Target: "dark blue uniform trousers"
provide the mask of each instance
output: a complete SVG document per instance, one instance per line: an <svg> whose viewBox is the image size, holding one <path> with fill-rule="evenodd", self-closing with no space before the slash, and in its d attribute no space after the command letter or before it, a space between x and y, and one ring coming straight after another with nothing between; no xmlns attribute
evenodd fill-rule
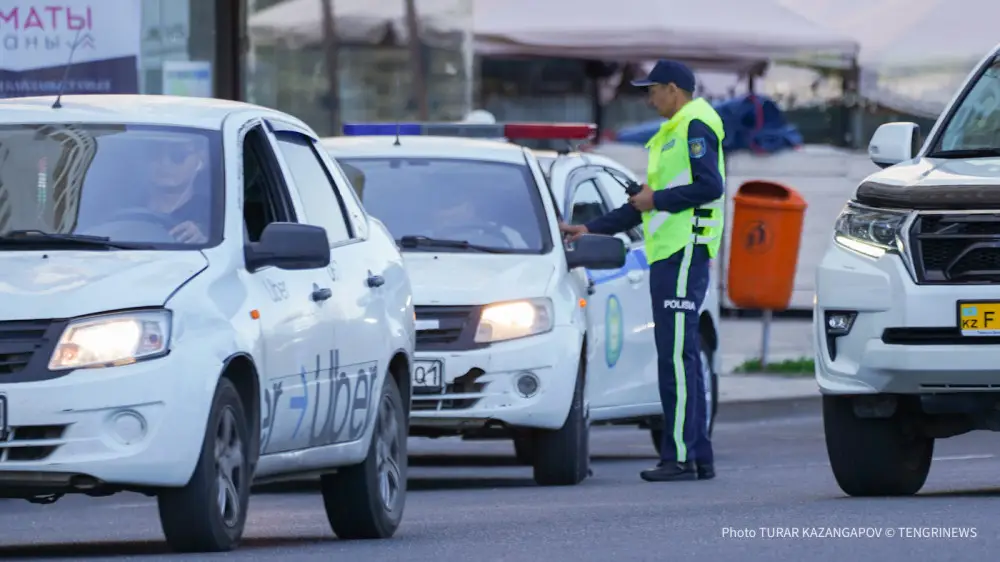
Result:
<svg viewBox="0 0 1000 562"><path fill-rule="evenodd" d="M710 266L707 248L701 245L687 247L666 259L651 263L650 280L658 364L659 387L664 415L664 427L661 460L668 463L693 461L706 464L714 463L713 452L707 429L705 383L702 376L699 341L699 312L708 290Z"/></svg>

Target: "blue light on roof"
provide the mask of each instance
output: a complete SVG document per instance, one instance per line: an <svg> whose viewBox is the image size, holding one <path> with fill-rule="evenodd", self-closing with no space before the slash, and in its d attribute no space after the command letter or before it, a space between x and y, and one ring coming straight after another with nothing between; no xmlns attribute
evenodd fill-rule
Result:
<svg viewBox="0 0 1000 562"><path fill-rule="evenodd" d="M423 134L423 128L422 124L416 123L352 123L343 125L343 136L393 136L398 135L414 136Z"/></svg>

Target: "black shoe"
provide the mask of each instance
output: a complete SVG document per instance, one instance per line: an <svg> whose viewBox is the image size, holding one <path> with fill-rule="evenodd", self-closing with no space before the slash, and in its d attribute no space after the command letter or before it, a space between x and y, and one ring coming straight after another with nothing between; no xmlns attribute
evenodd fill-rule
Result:
<svg viewBox="0 0 1000 562"><path fill-rule="evenodd" d="M677 463L679 462L673 462L669 463L660 463L657 467L640 472L640 477L647 482L663 482L686 481L692 481L698 479L698 472L693 462Z"/></svg>
<svg viewBox="0 0 1000 562"><path fill-rule="evenodd" d="M713 464L697 464L697 475L699 480L709 480L715 478L716 474L715 473Z"/></svg>

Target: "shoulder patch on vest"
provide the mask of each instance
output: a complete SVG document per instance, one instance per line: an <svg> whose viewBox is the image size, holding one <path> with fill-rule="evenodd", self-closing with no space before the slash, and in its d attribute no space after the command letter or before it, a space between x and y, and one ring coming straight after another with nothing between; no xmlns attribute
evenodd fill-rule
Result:
<svg viewBox="0 0 1000 562"><path fill-rule="evenodd" d="M670 149L675 145L676 139L672 139L664 145L661 149L661 152L664 152Z"/></svg>
<svg viewBox="0 0 1000 562"><path fill-rule="evenodd" d="M694 159L702 158L705 154L706 150L706 141L704 137L699 137L688 140L690 157Z"/></svg>

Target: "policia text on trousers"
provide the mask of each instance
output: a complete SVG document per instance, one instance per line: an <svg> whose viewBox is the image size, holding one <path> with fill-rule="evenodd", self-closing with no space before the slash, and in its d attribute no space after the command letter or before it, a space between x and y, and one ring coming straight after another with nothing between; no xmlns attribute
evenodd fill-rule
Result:
<svg viewBox="0 0 1000 562"><path fill-rule="evenodd" d="M651 265L651 299L654 315L660 391L665 423L660 464L640 474L646 481L676 481L714 478L713 449L708 435L704 381L701 375L698 330L699 312L709 286L709 260L717 256L723 231L725 170L722 149L724 130L721 118L704 99L691 99L695 81L692 71L678 62L661 60L646 78L632 84L649 88L649 101L667 121L646 145L649 152L646 186L625 205L583 226L563 225L563 231L574 235L586 232L612 234L628 230L642 224L648 261Z"/></svg>

